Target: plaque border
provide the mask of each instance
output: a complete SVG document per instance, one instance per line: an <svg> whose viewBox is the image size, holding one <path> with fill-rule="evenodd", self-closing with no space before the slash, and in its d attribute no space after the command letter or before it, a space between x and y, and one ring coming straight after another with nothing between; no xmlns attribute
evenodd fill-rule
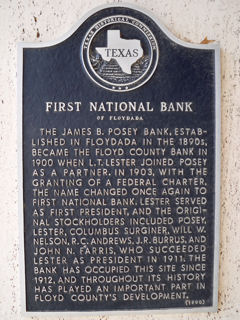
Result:
<svg viewBox="0 0 240 320"><path fill-rule="evenodd" d="M17 42L17 120L18 124L17 128L18 138L18 187L19 243L20 286L20 293L21 315L25 317L35 316L39 317L44 316L56 316L60 317L69 316L73 317L101 315L154 314L198 313L205 312L217 312L218 308L219 254L220 242L220 193L221 171L221 87L220 44L217 42L206 44L193 44L179 39L170 32L158 18L154 17L151 11L142 7L127 3L117 4L108 4L97 6L85 13L69 31L59 38L55 40L44 42ZM139 11L149 16L159 27L169 39L182 46L193 49L210 50L214 50L215 56L215 150L214 158L215 160L215 187L214 220L214 257L213 261L214 265L213 272L213 302L212 306L206 307L184 308L143 309L108 310L80 311L26 311L26 304L25 269L24 230L24 213L23 190L23 128L22 124L23 106L23 52L24 48L40 48L54 46L66 40L92 15L103 9L114 7L128 8Z"/></svg>

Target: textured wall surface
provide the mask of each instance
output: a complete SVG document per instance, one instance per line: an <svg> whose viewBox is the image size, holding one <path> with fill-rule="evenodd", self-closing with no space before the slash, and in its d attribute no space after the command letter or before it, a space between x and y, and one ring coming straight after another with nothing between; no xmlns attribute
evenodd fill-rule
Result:
<svg viewBox="0 0 240 320"><path fill-rule="evenodd" d="M219 293L219 309L218 313L200 314L144 315L98 316L83 317L85 319L126 319L131 320L144 319L201 320L208 319L225 320L229 319L234 320L240 319L240 255L239 251L240 235L240 136L239 132L240 122L240 0L129 0L129 2L152 11L173 34L182 40L199 43L206 37L220 42L221 50L222 84L222 167L220 254ZM1 203L0 214L1 220L0 243L0 320L16 320L23 319L20 313L19 241L18 226L18 204L17 115L17 96L16 91L17 59L17 42L21 41L30 42L38 42L56 39L66 33L86 12L100 4L113 3L118 1L94 0L0 0L0 139L0 180L1 184L0 195ZM52 317L49 319L71 319L71 317ZM40 319L48 319L43 315ZM30 319L39 319L38 316Z"/></svg>

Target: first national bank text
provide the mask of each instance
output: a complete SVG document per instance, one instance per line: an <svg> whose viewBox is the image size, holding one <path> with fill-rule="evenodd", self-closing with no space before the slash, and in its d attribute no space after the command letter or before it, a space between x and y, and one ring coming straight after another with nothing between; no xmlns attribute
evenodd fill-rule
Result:
<svg viewBox="0 0 240 320"><path fill-rule="evenodd" d="M115 102L111 101L103 102L89 102L88 106L84 105L81 101L69 102L45 102L45 110L47 113L70 112L80 112L84 108L88 108L90 112L149 112L153 112L156 107L162 112L193 112L193 102L185 101L175 102L171 102L161 101L155 106L151 105L150 102L135 102L137 101L129 102Z"/></svg>

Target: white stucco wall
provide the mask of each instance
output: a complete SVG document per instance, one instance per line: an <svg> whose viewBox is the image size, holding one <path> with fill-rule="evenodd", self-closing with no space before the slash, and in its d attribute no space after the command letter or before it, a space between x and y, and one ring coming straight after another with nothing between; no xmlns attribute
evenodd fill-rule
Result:
<svg viewBox="0 0 240 320"><path fill-rule="evenodd" d="M240 136L239 132L240 122L240 0L129 0L128 3L134 3L153 12L172 33L181 39L196 43L200 43L205 37L219 41L221 49L222 83L222 155L221 230L219 293L219 313L204 314L140 315L121 316L121 319L135 320L142 319L200 320L208 319L225 320L229 319L234 320L240 319L240 191ZM0 0L0 170L0 180L1 184L0 195L1 202L0 213L1 220L0 229L0 320L16 320L23 319L20 313L19 247L18 228L18 205L17 192L18 186L17 163L17 106L16 89L17 55L16 44L20 41L32 42L47 41L59 38L64 34L88 11L98 5L108 3L115 3L119 1L93 0ZM89 317L89 319L120 319L120 317L101 316ZM47 319L44 315L40 319Z"/></svg>

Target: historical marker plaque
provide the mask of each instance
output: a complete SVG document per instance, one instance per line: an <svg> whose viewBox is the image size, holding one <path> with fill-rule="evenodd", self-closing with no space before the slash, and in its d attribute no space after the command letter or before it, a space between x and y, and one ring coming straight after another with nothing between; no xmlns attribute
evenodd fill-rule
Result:
<svg viewBox="0 0 240 320"><path fill-rule="evenodd" d="M21 230L23 246L23 266L24 310L28 312L75 312L144 310L180 312L195 311L215 311L217 306L219 175L219 129L220 115L219 48L217 44L195 45L184 43L176 39L152 17L133 7L112 6L101 8L87 16L76 29L61 41L48 44L21 44L19 48L19 98L21 102L21 176L23 188L21 192Z"/></svg>

